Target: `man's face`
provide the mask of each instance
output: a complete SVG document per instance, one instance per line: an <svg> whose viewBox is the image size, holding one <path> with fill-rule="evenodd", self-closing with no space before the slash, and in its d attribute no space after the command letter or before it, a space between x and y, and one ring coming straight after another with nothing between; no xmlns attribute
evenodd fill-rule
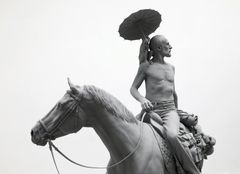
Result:
<svg viewBox="0 0 240 174"><path fill-rule="evenodd" d="M164 37L161 41L161 54L165 57L171 57L171 51L172 47L169 43L169 41L165 38Z"/></svg>

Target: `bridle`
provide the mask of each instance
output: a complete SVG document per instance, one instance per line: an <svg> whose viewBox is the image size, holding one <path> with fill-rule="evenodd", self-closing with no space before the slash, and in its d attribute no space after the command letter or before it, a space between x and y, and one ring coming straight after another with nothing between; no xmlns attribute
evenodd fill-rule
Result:
<svg viewBox="0 0 240 174"><path fill-rule="evenodd" d="M91 166L78 163L72 160L68 157L54 145L54 143L49 139L47 139L47 140L53 161L58 174L60 174L60 172L57 165L54 154L53 149L55 150L67 160L72 163L78 166L91 169L107 169L115 167L118 165L122 163L135 153L139 147L140 143L142 139L143 123L144 118L146 114L147 113L144 113L141 120L140 131L140 136L136 146L133 150L133 151L129 153L123 158L117 162L111 165L107 166ZM67 93L79 104L80 103L80 99L76 96L70 92ZM48 134L49 133L46 126L42 120L39 121L39 122L45 130Z"/></svg>

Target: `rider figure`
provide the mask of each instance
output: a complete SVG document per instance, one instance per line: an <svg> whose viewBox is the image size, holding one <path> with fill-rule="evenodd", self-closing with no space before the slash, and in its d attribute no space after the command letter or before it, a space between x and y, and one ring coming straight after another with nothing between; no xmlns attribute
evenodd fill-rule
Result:
<svg viewBox="0 0 240 174"><path fill-rule="evenodd" d="M147 112L154 110L161 118L163 125L164 130L163 134L167 141L169 145L171 150L181 164L185 171L191 174L200 174L200 172L194 163L192 158L191 153L188 147L184 147L178 139L178 135L180 123L179 117L177 113L178 104L177 103L177 96L175 90L174 82L174 78L175 68L164 60L165 57L171 57L171 51L172 47L169 43L167 39L162 35L156 35L150 40L150 44L148 43L148 39L143 39L143 42L140 48L140 56L139 54L140 65L136 76L131 87L130 91L133 97L141 103L141 108ZM139 92L138 89L141 85L145 80L146 92L146 97L142 96ZM150 48L150 57L148 51L148 45Z"/></svg>

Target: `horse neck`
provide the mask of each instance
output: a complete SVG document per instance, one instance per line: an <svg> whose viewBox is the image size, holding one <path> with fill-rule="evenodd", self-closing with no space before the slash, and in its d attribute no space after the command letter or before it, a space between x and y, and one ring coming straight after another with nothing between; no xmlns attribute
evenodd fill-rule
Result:
<svg viewBox="0 0 240 174"><path fill-rule="evenodd" d="M111 158L117 160L121 159L133 150L136 146L138 142L140 135L140 125L137 121L137 123L128 122L122 119L115 116L111 113L107 111L103 109L100 111L94 113L98 113L99 114L94 114L94 122L93 127L96 132L99 136L107 148L110 154Z"/></svg>

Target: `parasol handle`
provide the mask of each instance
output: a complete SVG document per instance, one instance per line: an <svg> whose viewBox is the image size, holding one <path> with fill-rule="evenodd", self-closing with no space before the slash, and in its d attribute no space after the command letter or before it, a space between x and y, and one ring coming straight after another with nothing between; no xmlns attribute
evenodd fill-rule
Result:
<svg viewBox="0 0 240 174"><path fill-rule="evenodd" d="M145 34L142 29L142 28L138 23L138 27L142 35L142 37L145 41L147 38Z"/></svg>
<svg viewBox="0 0 240 174"><path fill-rule="evenodd" d="M141 28L140 29L140 30L145 41L147 38L147 37Z"/></svg>

